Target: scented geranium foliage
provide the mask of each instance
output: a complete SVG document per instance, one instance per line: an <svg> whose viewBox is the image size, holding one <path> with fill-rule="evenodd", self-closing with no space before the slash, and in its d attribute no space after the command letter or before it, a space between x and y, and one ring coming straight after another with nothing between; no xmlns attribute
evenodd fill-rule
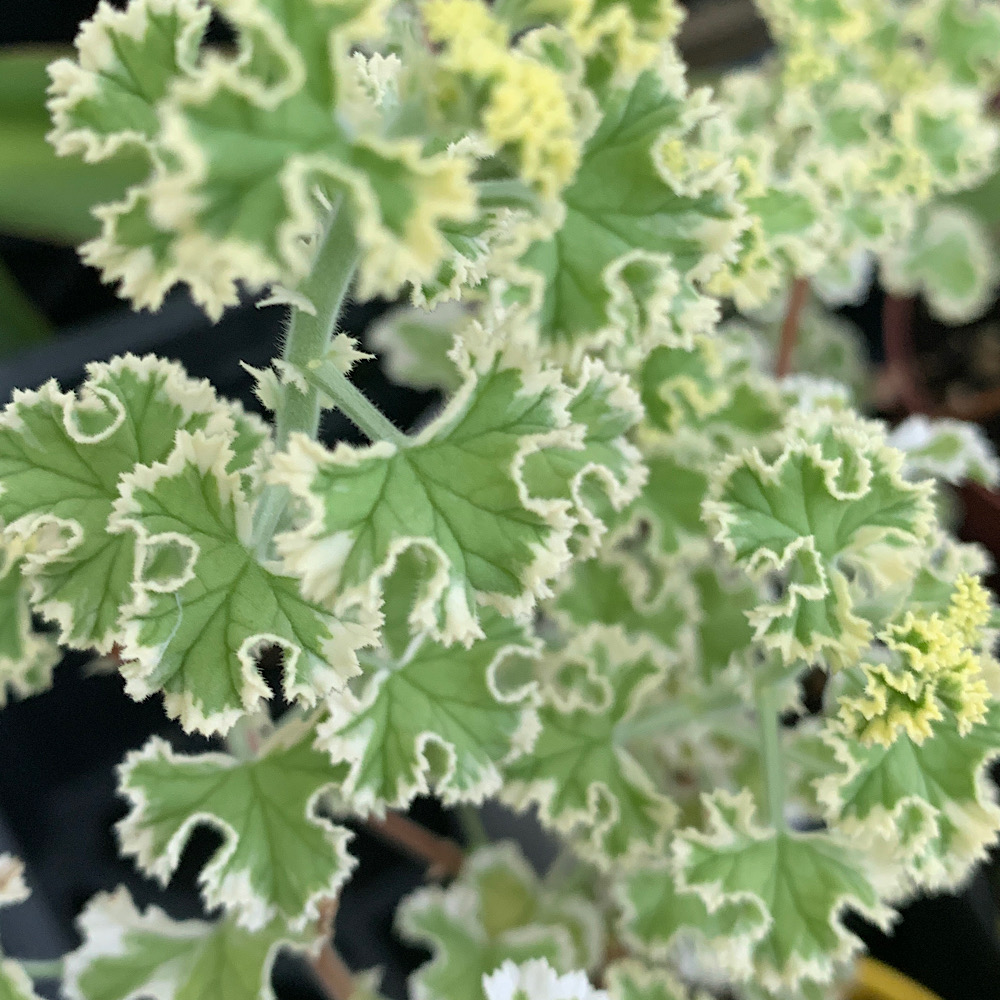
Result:
<svg viewBox="0 0 1000 1000"><path fill-rule="evenodd" d="M414 1000L787 1000L840 998L860 949L848 912L888 926L911 893L958 887L998 836L1000 812L987 773L1000 751L1000 669L984 554L952 537L950 488L968 478L993 486L1000 466L987 441L967 424L914 417L894 430L861 414L868 379L855 332L814 300L801 314L796 376L773 378L785 290L806 280L829 303L858 294L876 262L891 292L923 291L939 315L964 319L988 300L998 271L988 220L999 145L988 102L1000 81L997 11L973 0L759 1L777 45L761 64L695 89L673 40L684 14L675 0L137 0L99 9L81 28L75 54L51 65L52 140L59 154L146 162L146 176L95 211L102 230L81 252L135 307L155 309L178 284L214 319L243 294L288 311L287 336L269 368L248 368L267 422L168 361L129 354L89 365L80 384L18 390L0 417L0 703L46 690L61 646L99 653L135 699L158 697L186 735L134 747L117 771L128 812L115 828L122 852L162 884L195 863L205 918L179 921L109 885L79 916L80 945L55 969L74 1000L268 1000L278 951L312 963L334 1000L379 997L378 975L340 967L330 932L341 892L355 871L350 832L367 823L426 852L448 884L421 887L398 906L397 932L433 954L409 981ZM412 430L395 427L350 380L373 350L396 380L442 398ZM475 817L485 799L534 813L558 859L542 876L511 841L489 842ZM459 810L469 828L467 852L413 826L398 812L428 794ZM345 298L400 297L362 345L336 327ZM0 993L31 1000L34 967L3 957ZM318 433L325 409L342 410L364 443L326 442ZM0 858L0 903L13 906L27 894L18 861ZM209 856L185 857L198 828L216 837Z"/></svg>

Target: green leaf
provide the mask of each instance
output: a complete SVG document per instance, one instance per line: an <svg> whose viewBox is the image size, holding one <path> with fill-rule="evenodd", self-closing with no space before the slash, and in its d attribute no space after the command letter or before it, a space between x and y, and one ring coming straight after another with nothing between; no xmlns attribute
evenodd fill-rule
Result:
<svg viewBox="0 0 1000 1000"><path fill-rule="evenodd" d="M321 725L319 743L333 759L350 765L340 793L362 815L388 808L406 808L415 796L432 792L446 803L479 802L496 792L501 784L501 766L506 759L526 751L534 734L534 714L524 700L525 690L506 691L499 677L506 661L513 656L535 656L535 644L525 627L506 620L491 609L484 609L480 618L485 636L467 649L446 648L426 635L416 638L399 658L373 655L365 658L368 669L360 692L341 706L333 706L330 720Z"/></svg>
<svg viewBox="0 0 1000 1000"><path fill-rule="evenodd" d="M648 645L626 641L623 631L594 626L580 634L547 668L551 680L543 690L539 716L541 730L531 754L512 762L506 769L508 779L501 797L519 810L536 803L543 823L570 837L581 855L604 867L661 851L676 814L676 806L653 786L653 782L625 747L627 732L623 724L655 694L664 677L664 664Z"/></svg>
<svg viewBox="0 0 1000 1000"><path fill-rule="evenodd" d="M89 160L105 159L135 144L148 149L155 169L124 200L101 207L102 234L85 247L86 256L139 307L157 308L172 285L186 281L195 299L214 317L236 301L238 281L256 289L272 283L293 288L311 269L316 237L334 203L345 197L355 218L360 247L360 297L395 292L403 282L430 279L451 250L441 226L471 220L476 208L465 157L425 153L419 140L380 134L381 120L352 122L350 102L341 100L341 72L353 42L380 32L381 4L342 5L299 0L284 4L222 4L237 34L237 57L211 52L195 60L210 10L192 0L134 0L123 13L103 6L80 33L77 61L62 60L53 67L54 140L58 153L81 153Z"/></svg>
<svg viewBox="0 0 1000 1000"><path fill-rule="evenodd" d="M851 662L868 642L872 629L855 614L845 572L860 571L885 585L885 574L897 572L898 561L886 557L922 542L933 525L929 483L907 483L900 474L902 455L886 445L881 429L848 413L828 411L797 415L784 435L784 446L775 461L767 462L756 448L726 461L717 472L703 510L715 538L755 581L779 573L785 590L778 600L760 603L751 616L756 639L779 651L788 662L824 654L837 663Z"/></svg>
<svg viewBox="0 0 1000 1000"><path fill-rule="evenodd" d="M1000 76L1000 61L996 55L1000 50L1000 12L990 5L974 4L964 0L936 0L923 6L918 15L922 32L933 48L933 57L948 67L957 82L988 88L995 85Z"/></svg>
<svg viewBox="0 0 1000 1000"><path fill-rule="evenodd" d="M765 377L755 368L754 343L745 330L730 324L725 328L726 338L699 335L688 345L655 348L644 361L640 376L641 393L649 424L669 436L662 441L661 451L672 451L682 455L686 464L706 472L711 470L715 451L731 451L779 428L781 415L785 409L773 380Z"/></svg>
<svg viewBox="0 0 1000 1000"><path fill-rule="evenodd" d="M942 720L931 724L931 735L919 743L903 732L888 746L877 744L866 746L855 739L845 739L838 725L833 725L825 736L836 757L836 771L818 780L816 791L830 825L869 851L898 881L897 892L907 893L917 886L938 892L958 885L995 840L1000 824L1000 811L988 782L989 765L1000 755L1000 704L990 702L984 723L961 729L953 713L945 709ZM861 689L856 679L849 687Z"/></svg>
<svg viewBox="0 0 1000 1000"><path fill-rule="evenodd" d="M710 818L706 833L686 829L678 834L673 848L680 889L698 891L711 914L735 904L757 908L756 923L745 934L752 964L745 964L739 950L719 953L724 969L736 979L752 978L771 990L805 981L825 982L831 978L837 964L849 959L863 944L843 925L844 910L853 910L885 928L893 915L881 902L860 854L826 833L800 833L759 827L753 823L753 798L746 790L735 797L721 790L703 799Z"/></svg>
<svg viewBox="0 0 1000 1000"><path fill-rule="evenodd" d="M620 553L613 551L574 566L572 575L551 606L559 615L569 635L592 624L622 628L632 640L642 637L660 642L665 650L673 651L690 646L687 634L692 612L692 605L677 588L663 583L648 593L639 592L650 583L644 565L626 551Z"/></svg>
<svg viewBox="0 0 1000 1000"><path fill-rule="evenodd" d="M678 4L671 0L648 2L641 0L616 0L599 4L583 5L567 0L506 0L497 9L497 13L516 31L546 21L558 24L569 32L575 44L589 60L591 76L602 79L607 74L627 79L663 58L666 43L675 35L682 22L682 14Z"/></svg>
<svg viewBox="0 0 1000 1000"><path fill-rule="evenodd" d="M35 991L31 979L17 961L3 959L0 963L0 1000L42 1000Z"/></svg>
<svg viewBox="0 0 1000 1000"><path fill-rule="evenodd" d="M465 309L457 303L447 302L428 312L411 307L397 307L375 321L366 333L366 343L378 354L390 378L398 384L421 390L457 391L461 384L461 375L449 356L457 331L467 322Z"/></svg>
<svg viewBox="0 0 1000 1000"><path fill-rule="evenodd" d="M124 11L107 6L82 25L76 41L77 60L62 59L49 66L53 95L49 105L54 125L52 140L59 155L81 154L89 162L107 159L125 145L150 146L159 128L157 105L166 97L175 76L193 71L211 10L191 0L133 0Z"/></svg>
<svg viewBox="0 0 1000 1000"><path fill-rule="evenodd" d="M65 995L76 1000L222 1000L274 1000L270 982L274 959L282 943L294 944L278 920L254 934L229 921L207 923L199 920L175 921L154 906L140 914L123 886L112 893L100 893L89 902L77 921L83 944L65 958Z"/></svg>
<svg viewBox="0 0 1000 1000"><path fill-rule="evenodd" d="M642 418L642 408L625 375L613 372L590 359L585 359L568 409L571 421L583 429L583 440L570 447L550 447L528 454L523 467L525 482L532 495L549 501L564 497L569 483L574 503L573 515L581 523L572 547L575 555L585 558L594 552L606 526L599 515L607 511L590 509L593 502L592 487L604 493L616 512L635 498L647 477L639 452L627 436Z"/></svg>
<svg viewBox="0 0 1000 1000"><path fill-rule="evenodd" d="M470 641L483 635L477 605L484 602L513 617L527 613L570 559L568 540L582 513L574 488L579 475L591 471L615 482L617 477L603 463L613 461L620 470L623 449L608 449L599 434L587 443L587 428L571 423L572 396L553 371L522 370L519 359L495 358L475 374L466 368L466 384L434 422L400 448L385 442L361 449L340 445L333 453L301 437L293 438L288 453L276 455L274 480L286 484L309 508L310 518L302 527L277 539L288 568L303 580L307 595L340 608L356 606L374 611L378 607L384 581L399 554L413 546L428 554L435 570L418 595L410 621L416 632L427 627L441 642ZM548 495L534 495L524 470L526 457L541 451L555 455L548 468L553 478L539 484ZM612 411L603 411L610 427L633 419ZM565 449L580 450L584 462L564 461Z"/></svg>
<svg viewBox="0 0 1000 1000"><path fill-rule="evenodd" d="M622 521L634 523L638 519L648 526L651 534L651 546L658 555L668 556L676 554L695 538L700 538L704 533L701 517L701 506L708 489L708 477L694 463L679 459L666 452L660 452L656 438L647 439L646 461L649 471L648 479L640 495L622 516Z"/></svg>
<svg viewBox="0 0 1000 1000"><path fill-rule="evenodd" d="M282 696L311 705L332 690L342 690L347 678L358 673L357 650L376 641L371 620L340 618L301 596L299 581L259 562L250 544L252 507L239 472L228 471L234 458L226 438L180 432L168 461L140 467L124 475L111 523L112 531L131 530L137 536L138 564L135 601L127 608L122 641L128 662L122 666L130 695L139 699L162 689L167 712L186 728L208 734L228 731L239 718L273 695L256 668L256 657L266 646L278 646L284 654Z"/></svg>
<svg viewBox="0 0 1000 1000"><path fill-rule="evenodd" d="M9 691L21 699L46 689L51 685L52 673L61 656L59 648L51 636L35 631L32 623L28 589L23 574L23 557L18 554L19 545L0 546L0 709L6 704Z"/></svg>
<svg viewBox="0 0 1000 1000"><path fill-rule="evenodd" d="M691 571L691 581L697 596L698 612L697 639L702 678L707 683L712 683L737 657L744 656L751 647L752 631L747 618L758 598L755 588L744 585L742 580L727 567L718 565L708 556L704 562L696 563Z"/></svg>
<svg viewBox="0 0 1000 1000"><path fill-rule="evenodd" d="M119 611L131 600L134 569L133 537L109 532L109 517L119 493L119 478L137 464L165 460L173 446L175 434L182 428L205 427L217 433L230 434L236 409L219 401L208 382L189 379L178 365L150 356L141 359L127 354L110 362L89 364L87 380L76 395L61 392L53 381L36 391L17 391L0 419L0 512L6 539L22 539L31 548L22 569L30 584L33 608L59 625L58 639L66 645L107 651L118 638Z"/></svg>
<svg viewBox="0 0 1000 1000"><path fill-rule="evenodd" d="M923 294L932 313L947 323L957 325L978 319L991 304L1000 276L997 265L995 241L981 223L971 214L956 206L936 205L921 214L907 242L894 247L883 255L881 276L888 290L898 295Z"/></svg>
<svg viewBox="0 0 1000 1000"><path fill-rule="evenodd" d="M641 371L642 400L648 419L652 425L670 433L676 433L685 423L703 423L705 418L717 412L731 399L731 388L724 376L725 366L717 337L696 337L692 345L679 347L658 347L650 353L643 363Z"/></svg>
<svg viewBox="0 0 1000 1000"><path fill-rule="evenodd" d="M576 177L563 194L566 213L554 235L532 242L520 259L511 281L532 287L537 298L542 339L557 349L574 353L605 345L644 347L685 336L715 319L709 303L690 308L699 298L688 282L709 277L735 249L735 242L745 223L737 215L732 196L734 181L725 169L692 170L698 181L693 183L685 174L699 154L689 135L695 123L708 112L703 93L691 98L672 91L656 72L646 71L629 90L614 91L604 107L602 120L586 145Z"/></svg>
<svg viewBox="0 0 1000 1000"><path fill-rule="evenodd" d="M166 742L154 736L143 749L129 754L120 769L120 792L131 801L131 811L117 826L122 852L135 858L140 868L166 885L174 873L187 842L197 826L206 825L221 833L223 843L203 869L199 879L207 909L221 905L240 926L257 932L277 917L297 931L319 918L319 904L333 899L355 865L345 848L351 834L318 815L322 792L342 777L327 755L313 748L314 728L307 723L283 725L254 759L244 762L219 752L185 756L175 754Z"/></svg>
<svg viewBox="0 0 1000 1000"><path fill-rule="evenodd" d="M432 949L433 959L417 971L410 981L415 1000L462 1000L482 996L482 979L507 960L518 963L545 957L558 972L568 972L575 968L592 968L599 962L603 943L602 923L595 905L579 896L549 888L537 878L515 844L501 841L470 854L458 878L447 888L422 888L405 899L397 912L397 928L406 939Z"/></svg>
<svg viewBox="0 0 1000 1000"><path fill-rule="evenodd" d="M752 901L738 899L710 908L698 892L678 888L676 875L665 862L653 867L640 867L616 883L615 889L622 911L620 930L627 944L642 955L661 961L676 957L686 948L703 948L707 955L722 951L731 956L730 965L749 962L749 940L754 936L760 920L759 910Z"/></svg>
<svg viewBox="0 0 1000 1000"><path fill-rule="evenodd" d="M1000 480L1000 462L992 444L982 428L975 423L948 419L929 419L920 413L907 418L895 427L889 437L889 443L907 453L905 470L909 478L932 476L957 486L968 480L993 488Z"/></svg>
<svg viewBox="0 0 1000 1000"><path fill-rule="evenodd" d="M673 973L662 968L650 967L632 959L618 960L609 966L605 975L608 993L612 1000L692 1000L694 994L676 978ZM699 992L698 997L708 997Z"/></svg>

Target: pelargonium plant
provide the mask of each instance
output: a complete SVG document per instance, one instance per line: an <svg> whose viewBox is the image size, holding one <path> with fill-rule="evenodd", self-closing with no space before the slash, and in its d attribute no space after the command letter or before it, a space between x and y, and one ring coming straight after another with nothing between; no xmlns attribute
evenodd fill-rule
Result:
<svg viewBox="0 0 1000 1000"><path fill-rule="evenodd" d="M122 853L166 884L197 826L214 828L222 841L199 875L206 919L177 922L119 889L90 900L78 920L82 944L60 964L64 994L77 1000L271 998L270 969L281 948L313 960L334 1000L377 996L377 980L339 965L329 934L339 893L355 869L346 818L413 833L401 815L419 794L469 809L489 798L535 813L562 853L543 878L510 840L436 852L445 884L423 887L400 904L398 932L434 952L410 982L415 1000L690 1000L723 990L745 1000L839 997L861 945L844 918L854 912L888 929L909 896L959 886L1000 830L986 767L1000 752L1000 672L984 553L952 535L946 483L998 477L997 458L969 425L921 419L894 432L854 410L863 372L848 332L823 307L859 295L875 264L892 292L923 290L943 316L962 316L992 294L997 262L961 197L997 174L1000 136L987 108L1000 80L1000 10L971 0L759 0L778 47L762 64L695 89L673 43L683 13L674 0L133 0L120 10L103 3L79 33L76 56L51 65L52 141L60 155L145 157L147 178L94 210L103 230L81 252L137 308L156 309L178 284L214 319L245 295L289 312L281 357L252 373L268 424L165 359L127 355L91 365L75 393L52 383L17 393L0 418L1 676L4 691L23 698L47 687L60 646L113 655L132 698L158 697L184 730L215 741L191 755L156 737L124 759L117 777L130 811L116 828ZM370 356L336 326L347 296L406 298L368 338L398 381L441 390L444 405L409 433L395 426L350 382L351 367ZM318 443L322 410L340 409L370 441L362 446ZM0 995L34 998L30 968L4 958ZM0 864L0 902L24 898L18 861ZM787 372L797 325L803 364L792 378L771 375L777 340ZM280 692L262 677L263 654L281 656ZM205 42L213 16L228 29L226 44Z"/></svg>

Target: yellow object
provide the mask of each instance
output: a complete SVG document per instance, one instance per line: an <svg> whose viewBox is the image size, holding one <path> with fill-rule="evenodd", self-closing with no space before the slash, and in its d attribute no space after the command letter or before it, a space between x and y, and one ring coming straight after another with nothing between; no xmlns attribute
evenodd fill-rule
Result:
<svg viewBox="0 0 1000 1000"><path fill-rule="evenodd" d="M847 991L847 1000L941 1000L937 995L890 967L870 957L863 957L856 962L855 983Z"/></svg>

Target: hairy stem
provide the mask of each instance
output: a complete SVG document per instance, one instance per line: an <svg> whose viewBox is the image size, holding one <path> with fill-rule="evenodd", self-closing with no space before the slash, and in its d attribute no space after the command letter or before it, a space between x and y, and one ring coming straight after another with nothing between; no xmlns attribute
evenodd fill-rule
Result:
<svg viewBox="0 0 1000 1000"><path fill-rule="evenodd" d="M790 291L781 333L775 371L778 378L782 378L791 373L793 355L798 339L801 314L807 300L809 291L809 279L797 278L793 283Z"/></svg>
<svg viewBox="0 0 1000 1000"><path fill-rule="evenodd" d="M403 848L408 853L429 863L428 876L432 878L443 878L457 876L464 863L464 853L460 846L451 839L435 834L398 813L388 812L384 819L369 818L366 823L372 831Z"/></svg>
<svg viewBox="0 0 1000 1000"><path fill-rule="evenodd" d="M342 200L334 209L329 225L323 234L312 270L299 290L315 306L315 316L300 309L293 309L282 354L283 360L301 371L305 371L310 362L318 360L324 355L332 336L357 265L358 251L350 213ZM300 432L314 438L318 430L320 411L320 390L311 384L305 394L293 387L286 387L275 422L275 438L278 449L286 447L291 433Z"/></svg>
<svg viewBox="0 0 1000 1000"><path fill-rule="evenodd" d="M315 306L315 315L293 307L282 354L283 360L301 373L310 372L310 365L322 359L328 347L357 266L358 252L351 215L343 200L332 210L329 223L322 235L312 270L299 291ZM317 435L320 415L320 387L307 381L307 390L302 392L294 386L286 386L275 419L275 441L278 448L285 448L292 433L303 433L314 439ZM285 486L269 485L263 492L255 512L252 545L258 555L265 555L288 502L288 492ZM363 403L372 412L385 419L344 376L342 384L324 389L339 407L343 397L355 409ZM354 416L345 409L345 413L354 421Z"/></svg>
<svg viewBox="0 0 1000 1000"><path fill-rule="evenodd" d="M760 746L767 800L767 820L778 831L784 828L784 807L785 785L784 763L781 744L780 721L778 708L777 687L773 684L761 684L755 691L755 700L760 741Z"/></svg>
<svg viewBox="0 0 1000 1000"><path fill-rule="evenodd" d="M335 400L338 409L343 413L372 441L386 440L398 445L405 444L406 436L382 414L347 377L332 363L317 365L313 362L303 373L310 384Z"/></svg>

